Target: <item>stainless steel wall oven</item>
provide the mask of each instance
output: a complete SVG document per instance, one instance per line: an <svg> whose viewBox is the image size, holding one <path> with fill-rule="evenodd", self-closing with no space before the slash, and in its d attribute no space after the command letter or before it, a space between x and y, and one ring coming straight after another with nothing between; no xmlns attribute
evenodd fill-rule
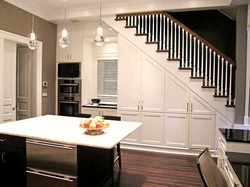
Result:
<svg viewBox="0 0 250 187"><path fill-rule="evenodd" d="M79 79L59 79L58 82L58 115L69 116L74 116L75 113L80 113L81 111L81 80Z"/></svg>

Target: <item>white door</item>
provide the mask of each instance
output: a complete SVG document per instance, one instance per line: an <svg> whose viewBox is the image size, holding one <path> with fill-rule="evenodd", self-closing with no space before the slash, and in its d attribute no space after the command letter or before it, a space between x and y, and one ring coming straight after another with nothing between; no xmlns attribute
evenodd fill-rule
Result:
<svg viewBox="0 0 250 187"><path fill-rule="evenodd" d="M164 76L165 70L149 57L143 53L142 57L141 70L141 110L148 112L164 112Z"/></svg>
<svg viewBox="0 0 250 187"><path fill-rule="evenodd" d="M16 94L17 104L17 108L16 119L19 120L29 118L31 117L31 83L32 77L31 79L32 74L31 69L32 71L32 51L27 48L18 48L17 53L17 90Z"/></svg>
<svg viewBox="0 0 250 187"><path fill-rule="evenodd" d="M15 108L16 100L15 96L16 94L16 49L16 43L5 40L4 43L4 54L3 73L3 119L3 123L8 122L15 121L16 119L16 112Z"/></svg>
<svg viewBox="0 0 250 187"><path fill-rule="evenodd" d="M118 116L121 116L121 120L123 121L127 121L140 122L140 112L135 112L123 111L119 111L118 114ZM140 138L140 134L141 128L140 126L138 129L133 132L122 141L122 142L135 143L139 143Z"/></svg>
<svg viewBox="0 0 250 187"><path fill-rule="evenodd" d="M214 148L215 126L215 116L213 115L191 115L190 117L189 136L189 147L192 148L201 148L203 149L207 147L207 148L212 149Z"/></svg>
<svg viewBox="0 0 250 187"><path fill-rule="evenodd" d="M140 68L141 54L140 50L128 42L126 39L119 37L119 50L118 71L118 110L134 111L138 111L139 110L140 94Z"/></svg>
<svg viewBox="0 0 250 187"><path fill-rule="evenodd" d="M141 115L141 120L143 124L142 123L141 130L141 143L145 144L156 145L163 145L163 140L164 122L164 114L162 113L150 113L142 112Z"/></svg>
<svg viewBox="0 0 250 187"><path fill-rule="evenodd" d="M188 147L188 134L189 118L189 114L180 114L170 113L166 113L165 116L164 136L164 145L176 147Z"/></svg>
<svg viewBox="0 0 250 187"><path fill-rule="evenodd" d="M184 113L189 113L189 107L190 109L189 102L189 90L184 84L179 81L174 77L168 73L166 73L165 84L165 111L169 113L179 113L177 114Z"/></svg>

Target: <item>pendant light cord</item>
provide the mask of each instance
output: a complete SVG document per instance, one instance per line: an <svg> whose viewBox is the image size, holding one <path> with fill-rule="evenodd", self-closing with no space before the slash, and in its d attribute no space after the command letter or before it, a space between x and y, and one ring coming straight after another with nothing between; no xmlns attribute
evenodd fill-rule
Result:
<svg viewBox="0 0 250 187"><path fill-rule="evenodd" d="M63 15L65 15L64 19L65 17L64 22L64 29L66 29L66 5L67 7L66 2L68 1L65 0L65 14Z"/></svg>
<svg viewBox="0 0 250 187"><path fill-rule="evenodd" d="M32 22L32 32L34 32L34 8L35 4L34 0L33 1L33 9Z"/></svg>
<svg viewBox="0 0 250 187"><path fill-rule="evenodd" d="M101 11L102 1L100 0L100 20L99 21L101 26Z"/></svg>

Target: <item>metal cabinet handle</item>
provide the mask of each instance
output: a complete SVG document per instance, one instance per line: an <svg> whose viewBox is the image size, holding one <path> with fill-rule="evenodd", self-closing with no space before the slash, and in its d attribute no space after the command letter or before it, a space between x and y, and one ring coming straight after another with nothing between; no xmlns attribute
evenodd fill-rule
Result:
<svg viewBox="0 0 250 187"><path fill-rule="evenodd" d="M70 59L72 59L72 54L70 54Z"/></svg>
<svg viewBox="0 0 250 187"><path fill-rule="evenodd" d="M193 112L193 103L191 103L191 112Z"/></svg>
<svg viewBox="0 0 250 187"><path fill-rule="evenodd" d="M43 142L33 141L26 140L26 143L37 145L45 146L50 147L58 148L71 150L75 148L75 146L71 146L73 147L67 145L53 144L55 143L51 144L47 142Z"/></svg>
<svg viewBox="0 0 250 187"><path fill-rule="evenodd" d="M7 140L5 139L0 139L0 142L5 142Z"/></svg>
<svg viewBox="0 0 250 187"><path fill-rule="evenodd" d="M140 108L140 101L138 101L138 111Z"/></svg>
<svg viewBox="0 0 250 187"><path fill-rule="evenodd" d="M2 162L3 163L5 163L6 162L5 157L5 153L6 155L5 151L4 154L3 152L1 156Z"/></svg>
<svg viewBox="0 0 250 187"><path fill-rule="evenodd" d="M141 108L143 111L143 101L141 101Z"/></svg>
<svg viewBox="0 0 250 187"><path fill-rule="evenodd" d="M187 111L189 111L189 103L187 103Z"/></svg>
<svg viewBox="0 0 250 187"><path fill-rule="evenodd" d="M38 175L51 178L65 181L72 182L73 182L73 180L69 178L66 178L62 176L58 176L57 174L57 176L42 172L36 171L34 171L26 170L27 173Z"/></svg>

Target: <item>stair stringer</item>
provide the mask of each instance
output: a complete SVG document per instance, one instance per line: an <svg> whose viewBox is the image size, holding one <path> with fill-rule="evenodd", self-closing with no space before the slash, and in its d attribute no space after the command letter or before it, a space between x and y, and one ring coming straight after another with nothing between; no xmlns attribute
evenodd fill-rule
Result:
<svg viewBox="0 0 250 187"><path fill-rule="evenodd" d="M146 36L135 36L136 30L135 28L130 28L128 29L124 28L125 24L125 21L115 21L115 16L107 16L101 19L108 25L118 32L118 36L120 39L127 40L146 54L161 66L169 73L171 74L185 85L197 95L203 99L204 101L232 123L234 123L235 108L231 107L225 107L226 102L226 98L217 98L213 97L214 93L214 89L202 88L202 80L198 79L190 79L191 74L191 70L178 70L179 62L175 61L168 60L167 52L162 53L156 52L157 46L156 44L146 44Z"/></svg>

